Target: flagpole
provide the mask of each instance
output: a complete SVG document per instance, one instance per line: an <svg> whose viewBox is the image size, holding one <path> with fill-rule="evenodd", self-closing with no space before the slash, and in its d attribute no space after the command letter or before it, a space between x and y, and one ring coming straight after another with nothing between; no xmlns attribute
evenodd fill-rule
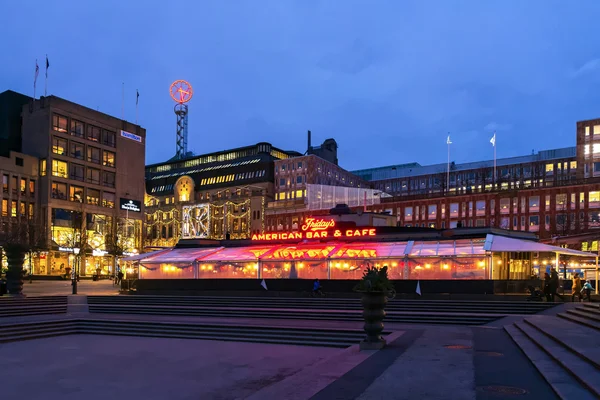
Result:
<svg viewBox="0 0 600 400"><path fill-rule="evenodd" d="M448 155L447 160L447 181L446 192L449 192L450 178L450 140L447 140L447 145L448 149L447 151Z"/></svg>
<svg viewBox="0 0 600 400"><path fill-rule="evenodd" d="M138 108L139 92L137 88L136 91L136 118L135 122L137 126L138 120Z"/></svg>
<svg viewBox="0 0 600 400"><path fill-rule="evenodd" d="M45 79L45 84L44 95L46 98L47 94L47 87L48 69L48 65L49 67L48 61L48 57L46 53L46 62Z"/></svg>
<svg viewBox="0 0 600 400"><path fill-rule="evenodd" d="M37 77L39 72L37 60L36 58L36 67L34 79L34 85L33 98L35 101L36 97L36 85Z"/></svg>
<svg viewBox="0 0 600 400"><path fill-rule="evenodd" d="M497 170L496 145L496 132L494 132L494 141L493 145L494 149L494 186L496 186L497 180Z"/></svg>
<svg viewBox="0 0 600 400"><path fill-rule="evenodd" d="M121 115L121 119L124 120L124 104L125 96L124 81L122 84L122 106Z"/></svg>
<svg viewBox="0 0 600 400"><path fill-rule="evenodd" d="M452 143L450 139L450 135L448 132L447 143L448 148L447 153L448 157L447 158L447 178L446 193L448 193L450 188L450 144Z"/></svg>

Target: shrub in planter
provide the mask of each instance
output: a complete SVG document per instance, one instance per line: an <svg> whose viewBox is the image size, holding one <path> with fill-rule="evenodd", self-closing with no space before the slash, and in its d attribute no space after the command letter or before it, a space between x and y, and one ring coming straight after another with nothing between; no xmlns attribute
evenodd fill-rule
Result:
<svg viewBox="0 0 600 400"><path fill-rule="evenodd" d="M385 346L386 342L381 336L384 327L383 320L385 316L385 306L387 302L387 295L395 288L388 277L388 266L380 268L372 267L367 267L361 279L354 289L356 291L362 293L363 317L365 322L364 327L366 338L360 344L361 350L372 349L379 349Z"/></svg>

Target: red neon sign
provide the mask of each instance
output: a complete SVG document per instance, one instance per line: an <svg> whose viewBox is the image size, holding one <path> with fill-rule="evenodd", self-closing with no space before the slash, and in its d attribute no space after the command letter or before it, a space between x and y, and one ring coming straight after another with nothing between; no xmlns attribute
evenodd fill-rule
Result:
<svg viewBox="0 0 600 400"><path fill-rule="evenodd" d="M301 228L302 231L312 231L314 232L319 231L323 231L335 227L335 220L330 220L311 218L307 218Z"/></svg>
<svg viewBox="0 0 600 400"><path fill-rule="evenodd" d="M317 239L326 238L340 238L363 237L369 237L376 236L376 228L349 229L345 230L336 229L332 231L324 230L319 226L315 232L311 230L298 232L280 232L257 234L253 234L251 238L254 241L266 241L289 240ZM335 226L335 221L332 220L333 224L332 226ZM313 229L309 227L308 229Z"/></svg>

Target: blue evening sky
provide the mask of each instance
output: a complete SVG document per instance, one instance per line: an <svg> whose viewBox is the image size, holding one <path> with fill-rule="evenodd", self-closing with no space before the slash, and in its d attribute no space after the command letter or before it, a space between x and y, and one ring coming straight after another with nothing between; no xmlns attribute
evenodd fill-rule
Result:
<svg viewBox="0 0 600 400"><path fill-rule="evenodd" d="M491 159L494 152L489 140L496 129L498 158L532 153L530 151L575 145L575 121L600 116L600 1L511 0L497 1L465 0L316 1L310 0L170 1L140 0L66 1L3 1L0 7L0 91L10 89L32 95L35 58L40 66L37 95L43 94L45 53L51 62L47 92L120 117L122 81L126 91L125 118L135 121L135 89L140 90L139 123L147 129L147 164L169 159L175 152L175 116L168 90L172 80L187 79L196 92L189 106L189 149L197 153L215 151L266 141L285 149L305 151L307 128L313 131L313 144L333 136L339 144L339 163L348 170L415 161L424 164L446 162L446 136L449 131L453 142L451 158L458 162Z"/></svg>

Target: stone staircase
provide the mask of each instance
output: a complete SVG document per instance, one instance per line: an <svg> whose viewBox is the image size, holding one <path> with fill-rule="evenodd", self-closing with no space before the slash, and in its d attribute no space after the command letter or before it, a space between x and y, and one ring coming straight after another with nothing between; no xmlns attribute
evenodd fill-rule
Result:
<svg viewBox="0 0 600 400"><path fill-rule="evenodd" d="M0 343L19 341L75 334L89 334L123 336L194 339L249 342L275 344L316 346L339 348L346 348L359 343L366 336L362 330L350 330L248 326L221 325L130 320L115 320L84 318L65 318L51 321L40 321L5 325L0 327Z"/></svg>
<svg viewBox="0 0 600 400"><path fill-rule="evenodd" d="M0 318L5 317L27 316L51 314L63 314L67 312L68 296L54 296L32 297L4 297L4 296L0 298Z"/></svg>
<svg viewBox="0 0 600 400"><path fill-rule="evenodd" d="M90 313L161 315L181 316L261 318L324 320L362 321L362 308L359 299L325 299L234 297L132 296L89 296L88 301ZM534 314L554 306L554 303L477 301L391 300L386 307L387 315L385 321L389 323L412 323L470 325L482 325L508 315Z"/></svg>
<svg viewBox="0 0 600 400"><path fill-rule="evenodd" d="M539 315L528 317L523 320L504 327L506 331L543 376L561 399L574 399L579 400L600 398L600 309L597 304L582 304L567 310L554 316Z"/></svg>

